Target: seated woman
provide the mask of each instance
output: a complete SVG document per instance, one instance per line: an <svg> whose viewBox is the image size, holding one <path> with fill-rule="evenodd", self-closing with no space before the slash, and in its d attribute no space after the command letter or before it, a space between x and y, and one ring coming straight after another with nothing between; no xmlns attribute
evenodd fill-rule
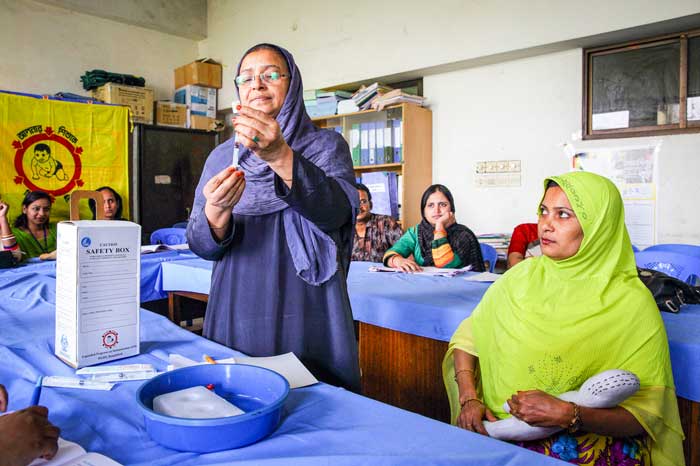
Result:
<svg viewBox="0 0 700 466"><path fill-rule="evenodd" d="M372 199L370 190L364 184L358 183L356 185L359 197L359 210L356 217L355 230L351 260L358 261L381 262L386 250L402 236L403 232L398 223L390 216L372 213Z"/></svg>
<svg viewBox="0 0 700 466"><path fill-rule="evenodd" d="M517 225L512 234L507 253L507 266L509 269L526 258L541 255L533 251L539 250L539 241L537 223L525 223Z"/></svg>
<svg viewBox="0 0 700 466"><path fill-rule="evenodd" d="M34 191L26 194L22 204L22 213L15 220L14 227L10 228L7 216L10 207L4 202L0 202L0 231L4 250L20 250L23 254L23 258L31 258L40 256L44 259L55 259L56 241L56 225L50 223L51 199L48 194L40 191Z"/></svg>
<svg viewBox="0 0 700 466"><path fill-rule="evenodd" d="M461 268L471 264L473 271L483 272L485 269L480 246L473 232L465 226L456 223L454 214L455 210L453 198L449 190L444 185L436 184L429 187L423 194L421 201L421 210L423 219L420 224L410 227L402 237L384 254L383 261L385 265L408 272L420 271L422 266L434 266L442 268Z"/></svg>
<svg viewBox="0 0 700 466"><path fill-rule="evenodd" d="M443 363L443 374L451 406L452 422L465 429L487 434L482 421L508 418L505 402L512 416L531 425L560 427L568 430L540 440L518 443L522 446L575 464L683 465L682 437L666 335L661 317L652 296L638 278L629 236L625 226L622 200L616 187L606 178L586 172L574 172L547 179L540 209L538 226L543 256L527 260L507 273L490 287L470 317L463 321L452 338ZM641 390L613 408L588 408L564 401L555 396L579 387L588 378L607 369L620 369L634 373L641 382Z"/></svg>
<svg viewBox="0 0 700 466"><path fill-rule="evenodd" d="M102 194L103 198L103 203L102 207L105 215L105 220L125 220L122 216L122 198L114 189L108 186L104 186L95 190ZM95 203L91 198L88 202L93 215L92 219L96 219L96 208Z"/></svg>

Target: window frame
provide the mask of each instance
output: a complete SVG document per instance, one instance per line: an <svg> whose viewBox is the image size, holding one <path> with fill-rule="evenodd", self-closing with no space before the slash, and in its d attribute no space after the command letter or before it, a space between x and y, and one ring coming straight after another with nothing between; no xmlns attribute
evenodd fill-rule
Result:
<svg viewBox="0 0 700 466"><path fill-rule="evenodd" d="M700 120L687 121L688 47L689 39L700 38L700 29L658 36L611 45L592 48L583 48L583 57L582 134L583 139L603 139L656 136L661 135L695 133L700 132ZM679 75L679 122L662 125L645 126L597 130L592 130L592 61L594 57L665 45L675 43L680 44Z"/></svg>

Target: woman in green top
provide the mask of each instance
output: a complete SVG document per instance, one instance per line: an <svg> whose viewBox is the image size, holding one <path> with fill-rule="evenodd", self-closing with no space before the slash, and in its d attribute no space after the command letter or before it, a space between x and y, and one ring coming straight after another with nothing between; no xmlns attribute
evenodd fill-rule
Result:
<svg viewBox="0 0 700 466"><path fill-rule="evenodd" d="M461 268L471 264L471 270L481 272L485 271L480 246L473 232L465 226L456 223L454 214L455 210L453 198L449 190L444 185L436 184L429 187L423 194L421 201L421 210L423 219L420 224L410 227L406 232L385 254L383 260L385 265L408 272L420 271L422 266L433 266L443 268Z"/></svg>
<svg viewBox="0 0 700 466"><path fill-rule="evenodd" d="M15 220L14 227L10 228L7 216L10 207L4 202L0 202L0 231L2 235L3 250L20 250L23 254L23 258L30 258L53 253L56 249L56 225L49 222L51 206L51 199L48 194L40 191L34 191L27 194L22 203L22 213ZM55 258L50 255L48 258Z"/></svg>

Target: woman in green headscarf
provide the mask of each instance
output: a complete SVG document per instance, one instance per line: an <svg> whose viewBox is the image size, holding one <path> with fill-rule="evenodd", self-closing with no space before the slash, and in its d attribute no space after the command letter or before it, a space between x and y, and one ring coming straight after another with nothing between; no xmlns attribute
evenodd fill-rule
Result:
<svg viewBox="0 0 700 466"><path fill-rule="evenodd" d="M638 279L631 243L625 226L622 200L615 186L606 178L586 172L574 172L545 180L545 196L540 205L538 227L543 256L519 263L492 285L470 317L463 321L452 338L443 363L443 374L450 401L453 422L463 428L485 434L483 419L493 421L510 416L502 408L506 401L513 416L532 425L563 427L565 431L542 440L520 443L525 447L577 464L683 465L682 434L665 330L653 297ZM586 379L609 368L631 371L640 379L641 390L616 407L607 409L579 407L553 396L579 388Z"/></svg>

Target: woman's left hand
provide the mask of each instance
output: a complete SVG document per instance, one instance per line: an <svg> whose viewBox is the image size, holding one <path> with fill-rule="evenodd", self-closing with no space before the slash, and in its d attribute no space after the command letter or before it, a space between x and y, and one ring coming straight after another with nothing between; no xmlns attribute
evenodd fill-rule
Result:
<svg viewBox="0 0 700 466"><path fill-rule="evenodd" d="M233 121L233 125L237 135L238 141L253 152L259 157L270 165L291 154L291 150L284 139L281 129L276 119L271 117L265 113L247 106L242 106L238 114Z"/></svg>
<svg viewBox="0 0 700 466"><path fill-rule="evenodd" d="M569 423L573 417L573 408L571 404L539 390L530 390L528 391L519 391L510 398L507 402L510 408L510 414L519 419L531 425L544 427L555 426L564 428L568 427Z"/></svg>

